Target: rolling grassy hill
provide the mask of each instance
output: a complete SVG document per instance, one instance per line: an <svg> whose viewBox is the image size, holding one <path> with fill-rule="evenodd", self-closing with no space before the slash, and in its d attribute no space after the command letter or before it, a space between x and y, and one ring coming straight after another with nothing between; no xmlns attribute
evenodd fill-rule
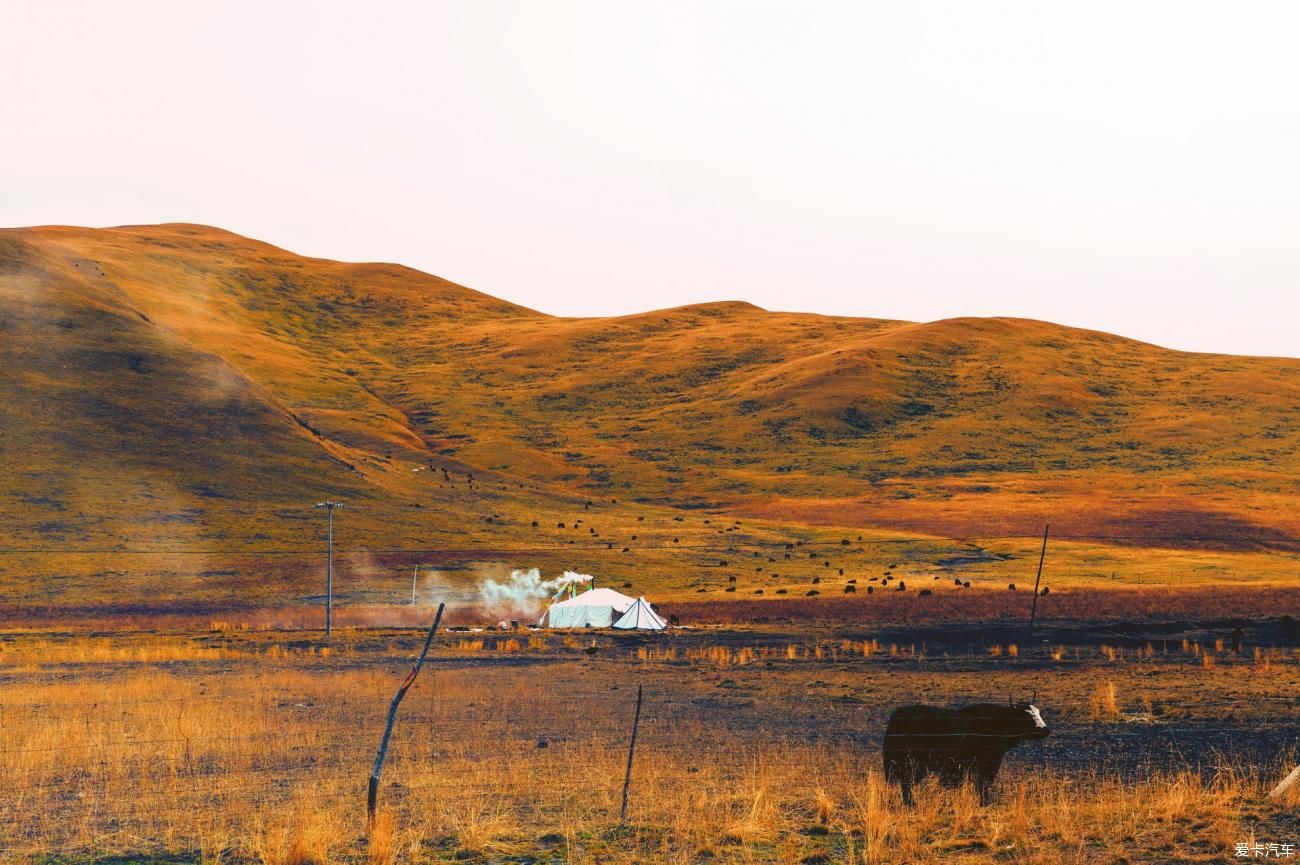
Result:
<svg viewBox="0 0 1300 865"><path fill-rule="evenodd" d="M13 603L202 598L263 602L305 597L315 573L323 518L309 505L328 496L348 501L337 536L364 600L413 561L460 570L479 562L591 568L668 592L716 591L745 555L770 584L811 584L812 567L872 571L898 560L933 568L960 549L975 573L1024 556L1045 521L1070 541L1072 575L1082 580L1115 570L1169 579L1294 578L1300 545L1300 360L1180 353L1098 332L1005 317L918 323L769 312L744 303L714 303L601 320L553 318L404 267L309 259L217 229L189 224L101 229L49 227L0 231L0 513L0 600ZM910 539L905 552L878 545L900 538Z"/></svg>

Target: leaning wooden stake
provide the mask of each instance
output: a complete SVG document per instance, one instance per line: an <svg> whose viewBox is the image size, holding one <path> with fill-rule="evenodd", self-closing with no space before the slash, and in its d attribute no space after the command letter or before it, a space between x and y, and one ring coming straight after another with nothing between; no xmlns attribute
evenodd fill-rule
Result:
<svg viewBox="0 0 1300 865"><path fill-rule="evenodd" d="M1281 798L1284 793L1291 787L1300 781L1300 765L1297 765L1295 769L1274 788L1268 793L1268 798L1273 799Z"/></svg>
<svg viewBox="0 0 1300 865"><path fill-rule="evenodd" d="M432 626L429 631L426 641L413 667L398 689L390 704L386 725L378 750L368 787L367 807L368 827L373 829L376 812L378 788L392 730L400 703L418 675L438 627L445 605L440 603Z"/></svg>
<svg viewBox="0 0 1300 865"><path fill-rule="evenodd" d="M620 827L624 825L626 819L630 781L642 703L642 686L638 685L637 699L630 743L622 796L622 803L620 815Z"/></svg>

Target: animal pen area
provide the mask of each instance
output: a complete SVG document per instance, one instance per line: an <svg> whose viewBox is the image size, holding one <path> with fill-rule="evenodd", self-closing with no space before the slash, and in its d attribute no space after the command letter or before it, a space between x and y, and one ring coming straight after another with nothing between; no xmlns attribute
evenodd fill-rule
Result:
<svg viewBox="0 0 1300 865"><path fill-rule="evenodd" d="M327 642L321 634L221 629L197 633L8 633L0 637L0 850L5 862L257 862L275 865L338 862L1076 862L1233 862L1241 844L1295 844L1300 787L1270 799L1264 793L1295 765L1300 723L1300 651L1278 630L1250 630L1241 653L1193 626L1155 639L1049 626L1032 647L1016 647L1011 629L953 625L940 628L748 627L674 629L658 634L606 631L507 633L441 632L396 717L373 825L366 825L366 785L393 692L423 641L417 630L339 628ZM1053 734L1010 750L988 807L969 786L951 791L926 781L909 808L881 775L881 742L887 716L900 704L1028 700L1032 693ZM630 773L628 756L639 687L644 693Z"/></svg>

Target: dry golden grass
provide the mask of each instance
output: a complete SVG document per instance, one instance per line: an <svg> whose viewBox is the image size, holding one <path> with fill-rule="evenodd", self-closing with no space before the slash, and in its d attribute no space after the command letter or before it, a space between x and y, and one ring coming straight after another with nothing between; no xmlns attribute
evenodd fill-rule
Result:
<svg viewBox="0 0 1300 865"><path fill-rule="evenodd" d="M368 828L367 849L367 859L368 865L392 865L398 852L395 839L396 819L389 811L378 812L374 821Z"/></svg>
<svg viewBox="0 0 1300 865"><path fill-rule="evenodd" d="M1102 685L1098 685L1089 698L1089 716L1094 722L1104 720L1118 720L1121 714L1117 697L1116 687L1113 682L1109 681Z"/></svg>
<svg viewBox="0 0 1300 865"><path fill-rule="evenodd" d="M0 658L4 735L0 762L7 789L0 803L0 845L12 858L179 855L203 862L390 863L558 854L573 862L687 862L705 854L726 862L798 862L818 854L834 861L897 862L956 856L969 863L995 863L1009 856L1035 862L1162 862L1177 856L1221 857L1258 824L1263 833L1296 799L1266 804L1260 797L1276 766L1224 766L1214 773L1158 767L1122 779L1088 767L1034 769L1012 760L993 806L981 808L973 791L925 787L916 809L904 809L880 776L878 751L846 744L848 731L876 732L890 706L936 690L969 700L981 693L990 674L1011 690L1045 689L1038 699L1058 733L1122 721L1131 705L1196 724L1214 719L1218 700L1254 707L1248 724L1278 723L1294 710L1287 700L1300 674L1300 653L1273 649L1269 676L1251 656L1205 669L1191 650L1112 658L1083 646L1066 653L1051 681L1033 669L1034 658L971 654L956 665L988 664L984 672L955 672L941 655L908 645L873 647L871 641L812 633L796 644L756 632L751 646L692 638L671 655L603 647L594 660L575 648L498 649L516 637L443 638L403 707L383 783L379 821L368 834L364 818L364 784L387 705L417 634L341 631L330 654L285 644L291 636L250 632L203 635L83 637L8 634ZM615 832L634 684L647 688L627 832ZM864 696L864 681L889 687L889 695Z"/></svg>

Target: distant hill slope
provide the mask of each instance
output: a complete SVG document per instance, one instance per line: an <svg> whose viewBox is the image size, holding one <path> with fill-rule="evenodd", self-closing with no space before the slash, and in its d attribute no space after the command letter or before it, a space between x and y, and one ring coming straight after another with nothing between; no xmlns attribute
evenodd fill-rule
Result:
<svg viewBox="0 0 1300 865"><path fill-rule="evenodd" d="M1180 353L1102 333L1010 318L907 322L768 312L744 303L713 303L601 320L553 318L401 266L312 260L211 227L163 225L100 229L53 227L0 230L0 445L7 470L0 484L4 543L26 545L164 542L278 541L318 515L292 512L330 494L366 504L355 519L371 545L522 537L511 522L596 500L620 516L702 509L771 525L883 527L930 534L1033 533L1048 519L1068 534L1217 537L1286 549L1300 532L1300 360Z"/></svg>
<svg viewBox="0 0 1300 865"><path fill-rule="evenodd" d="M445 345L437 362L413 365L406 381L441 381L442 402L462 423L458 455L508 471L531 471L685 506L723 507L788 519L793 514L843 525L906 525L920 530L975 531L967 511L1018 529L1043 523L1041 515L1019 522L1035 496L1052 496L1070 515L1094 528L1135 519L1182 532L1203 529L1295 534L1295 515L1273 507L1295 499L1300 435L1300 361L1177 353L1111 335L1016 319L960 319L920 324L764 312L744 304L713 304L608 320L523 320L506 330L489 321L468 327Z"/></svg>

